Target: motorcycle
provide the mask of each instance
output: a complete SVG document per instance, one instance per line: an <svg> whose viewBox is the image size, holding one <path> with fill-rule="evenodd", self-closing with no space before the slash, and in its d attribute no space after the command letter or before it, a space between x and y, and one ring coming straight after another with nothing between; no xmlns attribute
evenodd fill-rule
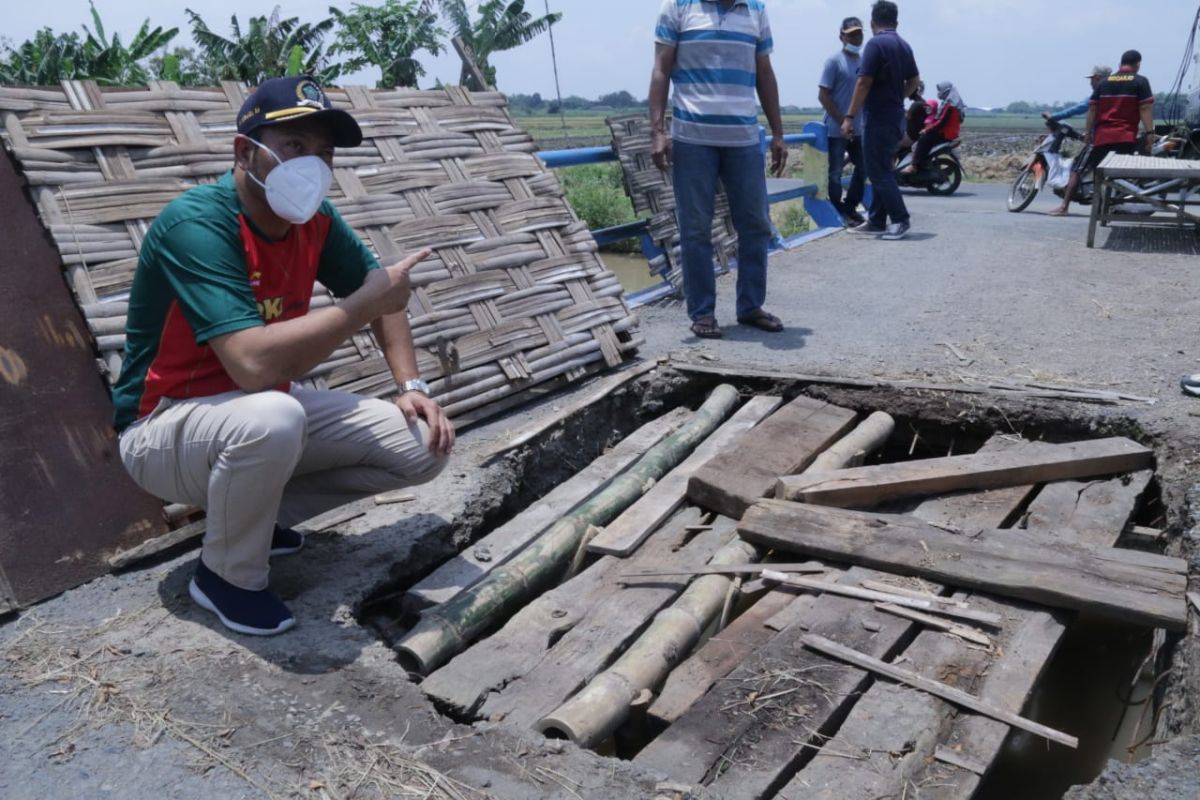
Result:
<svg viewBox="0 0 1200 800"><path fill-rule="evenodd" d="M912 164L913 156L912 151L904 151L898 157L894 169L898 183L901 187L924 188L931 194L944 196L953 194L959 187L963 179L963 171L958 152L959 140L955 140L941 143L932 148L922 168L913 174L906 174L902 171Z"/></svg>
<svg viewBox="0 0 1200 800"><path fill-rule="evenodd" d="M1049 186L1058 197L1062 197L1070 177L1073 159L1064 157L1061 152L1064 142L1070 140L1081 141L1084 137L1068 124L1047 119L1046 125L1050 131L1035 150L1031 159L1014 181L1008 197L1008 210L1015 213L1025 210L1044 187ZM1089 173L1083 177L1072 201L1088 206L1092 202L1094 191L1094 177Z"/></svg>

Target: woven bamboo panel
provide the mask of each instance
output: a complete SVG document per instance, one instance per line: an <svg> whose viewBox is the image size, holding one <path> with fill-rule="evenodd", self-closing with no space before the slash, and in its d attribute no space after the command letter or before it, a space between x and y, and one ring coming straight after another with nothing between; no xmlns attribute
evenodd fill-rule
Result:
<svg viewBox="0 0 1200 800"><path fill-rule="evenodd" d="M470 93L456 86L437 91L345 89L329 90L333 105L352 111L365 131L362 145L337 152L330 199L385 264L425 245L435 254L412 270L414 289L409 309L421 373L451 416L483 416L555 381L570 381L598 368L617 365L639 345L618 278L604 267L589 231L568 206L557 177L538 160L532 138L515 124L500 93ZM128 292L144 235L162 207L191 186L214 181L231 167L234 118L246 95L246 87L230 82L213 89L182 88L170 82L155 82L144 88L101 89L92 81L35 89L0 88L1 137L21 166L42 219L58 247L69 282L88 319L110 381L119 373ZM395 393L394 383L370 331L362 331L305 378L305 384L381 396ZM334 302L318 285L313 308Z"/></svg>
<svg viewBox="0 0 1200 800"><path fill-rule="evenodd" d="M677 290L682 287L682 260L674 194L670 173L659 170L651 159L651 132L648 118L644 114L606 118L613 136L613 149L621 163L626 191L632 202L636 213L648 219L648 233L657 246L665 252L650 262L651 272L662 274ZM718 182L712 233L714 258L723 272L729 270L731 260L736 257L737 240L726 195Z"/></svg>

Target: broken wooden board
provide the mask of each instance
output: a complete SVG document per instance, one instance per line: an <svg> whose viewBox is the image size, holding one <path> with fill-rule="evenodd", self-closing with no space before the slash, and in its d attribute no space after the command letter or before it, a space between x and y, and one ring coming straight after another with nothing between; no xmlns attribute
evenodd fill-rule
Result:
<svg viewBox="0 0 1200 800"><path fill-rule="evenodd" d="M1128 439L1112 438L1040 447L1034 450L1024 448L878 465L829 472L779 478L775 497L828 506L867 508L895 499L935 495L970 489L985 489L1105 476L1152 467L1153 451Z"/></svg>
<svg viewBox="0 0 1200 800"><path fill-rule="evenodd" d="M700 519L699 509L687 508L655 532L632 559L603 558L573 578L548 591L520 610L496 633L472 646L426 678L421 688L433 701L463 714L485 718L510 712L508 698L524 695L543 680L549 697L556 694L554 687L560 679L573 689L607 665L599 650L632 637L656 610L672 600L687 584L687 578L664 578L652 584L624 588L615 580L619 570L643 563L661 563L670 556L683 565L703 565L733 530L733 522L702 532L685 545L685 527ZM601 660L594 672L579 679L569 672L580 641L591 642ZM530 710L525 723L530 724L565 698L546 701L550 708Z"/></svg>
<svg viewBox="0 0 1200 800"><path fill-rule="evenodd" d="M801 395L774 413L742 438L736 447L730 447L719 453L694 472L687 484L687 496L692 503L738 520L750 504L772 492L779 477L803 470L822 452L853 428L856 417L855 412Z"/></svg>
<svg viewBox="0 0 1200 800"><path fill-rule="evenodd" d="M690 417L689 409L679 408L642 426L511 520L499 527L441 566L409 589L403 601L405 608L413 611L446 602L493 570L573 509L587 500Z"/></svg>
<svg viewBox="0 0 1200 800"><path fill-rule="evenodd" d="M1130 476L1130 480L1114 479L1087 483L1069 482L1047 485L1030 506L1028 518L1031 531L1084 546L1107 547L1116 542L1153 475L1147 471ZM984 700L1015 712L1023 709L1052 655L1065 634L1070 614L1053 613L1019 604L1011 605L1012 623L997 652L984 666L976 693ZM1009 726L973 714L953 713L941 726L940 744L944 749L952 748L959 757L983 767L984 773L926 762L921 752L912 752L910 773L914 781L929 787L930 797L968 800L980 785L982 776L997 758L1010 731ZM935 675L943 668L929 660L921 669L928 675ZM909 650L915 653L925 644L923 633ZM1043 520L1053 522L1046 527Z"/></svg>
<svg viewBox="0 0 1200 800"><path fill-rule="evenodd" d="M828 594L800 598L775 618L786 618L788 627L753 654L635 757L635 762L688 783L711 783L728 798L762 798L781 786L812 753L809 743L833 732L833 723L851 707L870 681L868 673L832 668L832 663L801 646L799 639L806 632L821 633L882 658L892 656L905 642L912 624L894 616L882 614L865 602ZM1002 525L1019 509L1034 487L1016 487L989 493L993 502L976 505L972 494L927 500L913 513L934 518L948 516L981 527ZM895 580L879 572L856 567L845 572L839 583L855 587L864 581Z"/></svg>
<svg viewBox="0 0 1200 800"><path fill-rule="evenodd" d="M588 545L588 551L608 555L625 556L633 552L644 539L684 503L688 479L696 470L725 448L735 446L742 436L774 411L783 401L779 397L757 396L750 399L729 419L696 448L690 456L672 470L597 535Z"/></svg>
<svg viewBox="0 0 1200 800"><path fill-rule="evenodd" d="M1077 738L1032 721L1007 710L993 706L968 693L942 682L934 681L885 661L871 657L819 635L809 634L802 638L802 642L811 649L854 666L885 676L923 692L1017 728L1073 749L1079 748Z"/></svg>
<svg viewBox="0 0 1200 800"><path fill-rule="evenodd" d="M958 772L941 765L929 765L929 758L947 738L946 733L959 719L985 721L996 729L986 745L975 750L967 740L954 742L964 762L981 765L980 775L998 752L1009 726L969 714L959 714L956 708L930 695L888 682L875 682L861 698L836 733L782 791L783 796L803 796L825 800L865 800L882 796L902 796L917 770L937 772L937 779L919 782L923 796L936 785L965 781L974 788L978 782L976 774L947 777L943 772ZM1047 646L1047 635L1058 636L1063 629L1051 613L977 594L959 593L953 596L981 609L1006 614L1006 626L997 636L998 651L969 647L935 631L922 631L903 653L904 666L927 678L948 682L1012 713L1021 712L1027 694L1018 691L1019 697L988 689L1009 683L1011 672L1031 673L1026 689L1030 689L1054 648ZM1104 481L1055 483L1046 487L1032 501L1024 519L1039 527L1039 533L1069 542L1111 545L1137 506L1138 499L1150 480L1149 472ZM954 513L935 517L941 521L961 522L961 507ZM1097 532L1107 528L1107 538Z"/></svg>
<svg viewBox="0 0 1200 800"><path fill-rule="evenodd" d="M898 574L913 575L955 586L1077 611L1088 610L1130 622L1179 632L1186 627L1186 561L1122 549L1093 550L1048 544L1027 532L1016 530L985 530L974 539L950 533L906 515L883 515L767 499L750 507L739 526L739 534L750 542L808 556L866 566Z"/></svg>

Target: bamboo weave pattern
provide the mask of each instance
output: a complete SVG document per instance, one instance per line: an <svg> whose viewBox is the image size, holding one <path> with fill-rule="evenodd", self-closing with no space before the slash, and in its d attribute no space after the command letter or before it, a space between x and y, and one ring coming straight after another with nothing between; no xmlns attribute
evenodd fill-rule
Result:
<svg viewBox="0 0 1200 800"><path fill-rule="evenodd" d="M590 233L566 203L558 178L538 160L534 140L514 123L502 94L450 88L433 91L345 88L327 91L334 105L354 112L366 137L360 147L338 150L330 199L385 264L425 245L435 254L412 270L414 293L409 308L420 371L451 416L478 415L514 404L549 381L571 381L599 368L617 365L639 345L619 281L602 263ZM232 166L233 118L249 90L233 81L209 89L181 88L171 82L154 82L143 88L100 88L92 81L72 81L55 88L0 88L1 137L23 170L42 218L60 251L69 282L86 315L111 382L119 372L127 297L141 244L153 219L169 201L194 184L213 182ZM394 383L371 333L364 329L303 380L306 385L384 396L395 392ZM334 302L318 285L313 308Z"/></svg>
<svg viewBox="0 0 1200 800"><path fill-rule="evenodd" d="M664 254L650 261L650 270L665 277L677 291L682 288L682 261L674 192L669 173L662 172L654 164L651 157L651 131L648 118L643 114L606 118L613 136L613 149L621 163L626 191L639 215L648 218L648 234ZM719 185L715 201L712 235L713 256L723 272L729 271L731 260L736 257L737 237L733 226L727 197Z"/></svg>

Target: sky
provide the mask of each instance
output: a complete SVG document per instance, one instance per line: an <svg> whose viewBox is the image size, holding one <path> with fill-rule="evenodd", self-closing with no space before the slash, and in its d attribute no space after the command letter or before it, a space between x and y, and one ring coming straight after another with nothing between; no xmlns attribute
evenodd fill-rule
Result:
<svg viewBox="0 0 1200 800"><path fill-rule="evenodd" d="M1155 0L1144 5L1133 0L900 0L900 32L913 47L923 78L931 84L951 79L970 106L999 107L1021 99L1040 103L1075 102L1089 94L1086 76L1095 63L1116 66L1122 51L1132 48L1143 52L1143 71L1156 91L1167 91L1174 82L1200 0ZM640 98L646 96L653 50L652 34L661 0L548 0L550 9L565 15L554 31L562 94L589 98L624 89ZM766 0L776 48L772 57L784 105L815 106L818 80L823 60L838 49L837 32L843 16L869 17L870 0ZM250 15L269 14L276 3L271 0L158 0L151 4L126 0L95 0L106 29L129 41L149 12L152 24L180 28L175 44L191 46L185 7L196 8L215 32L229 34L229 17L236 13L244 24ZM548 99L555 95L550 42L545 35L517 50L492 56L500 89L509 93L540 93ZM87 0L45 0L29 3L11 1L0 34L18 44L46 25L60 33L91 22ZM427 74L421 86L458 82L458 64L455 55L420 55ZM338 0L293 0L281 3L283 14L312 22L326 17L331 2L346 11L352 3ZM374 85L378 71L366 71L342 82ZM546 0L526 0L529 10L543 13ZM1196 69L1192 70L1183 88L1194 85Z"/></svg>

